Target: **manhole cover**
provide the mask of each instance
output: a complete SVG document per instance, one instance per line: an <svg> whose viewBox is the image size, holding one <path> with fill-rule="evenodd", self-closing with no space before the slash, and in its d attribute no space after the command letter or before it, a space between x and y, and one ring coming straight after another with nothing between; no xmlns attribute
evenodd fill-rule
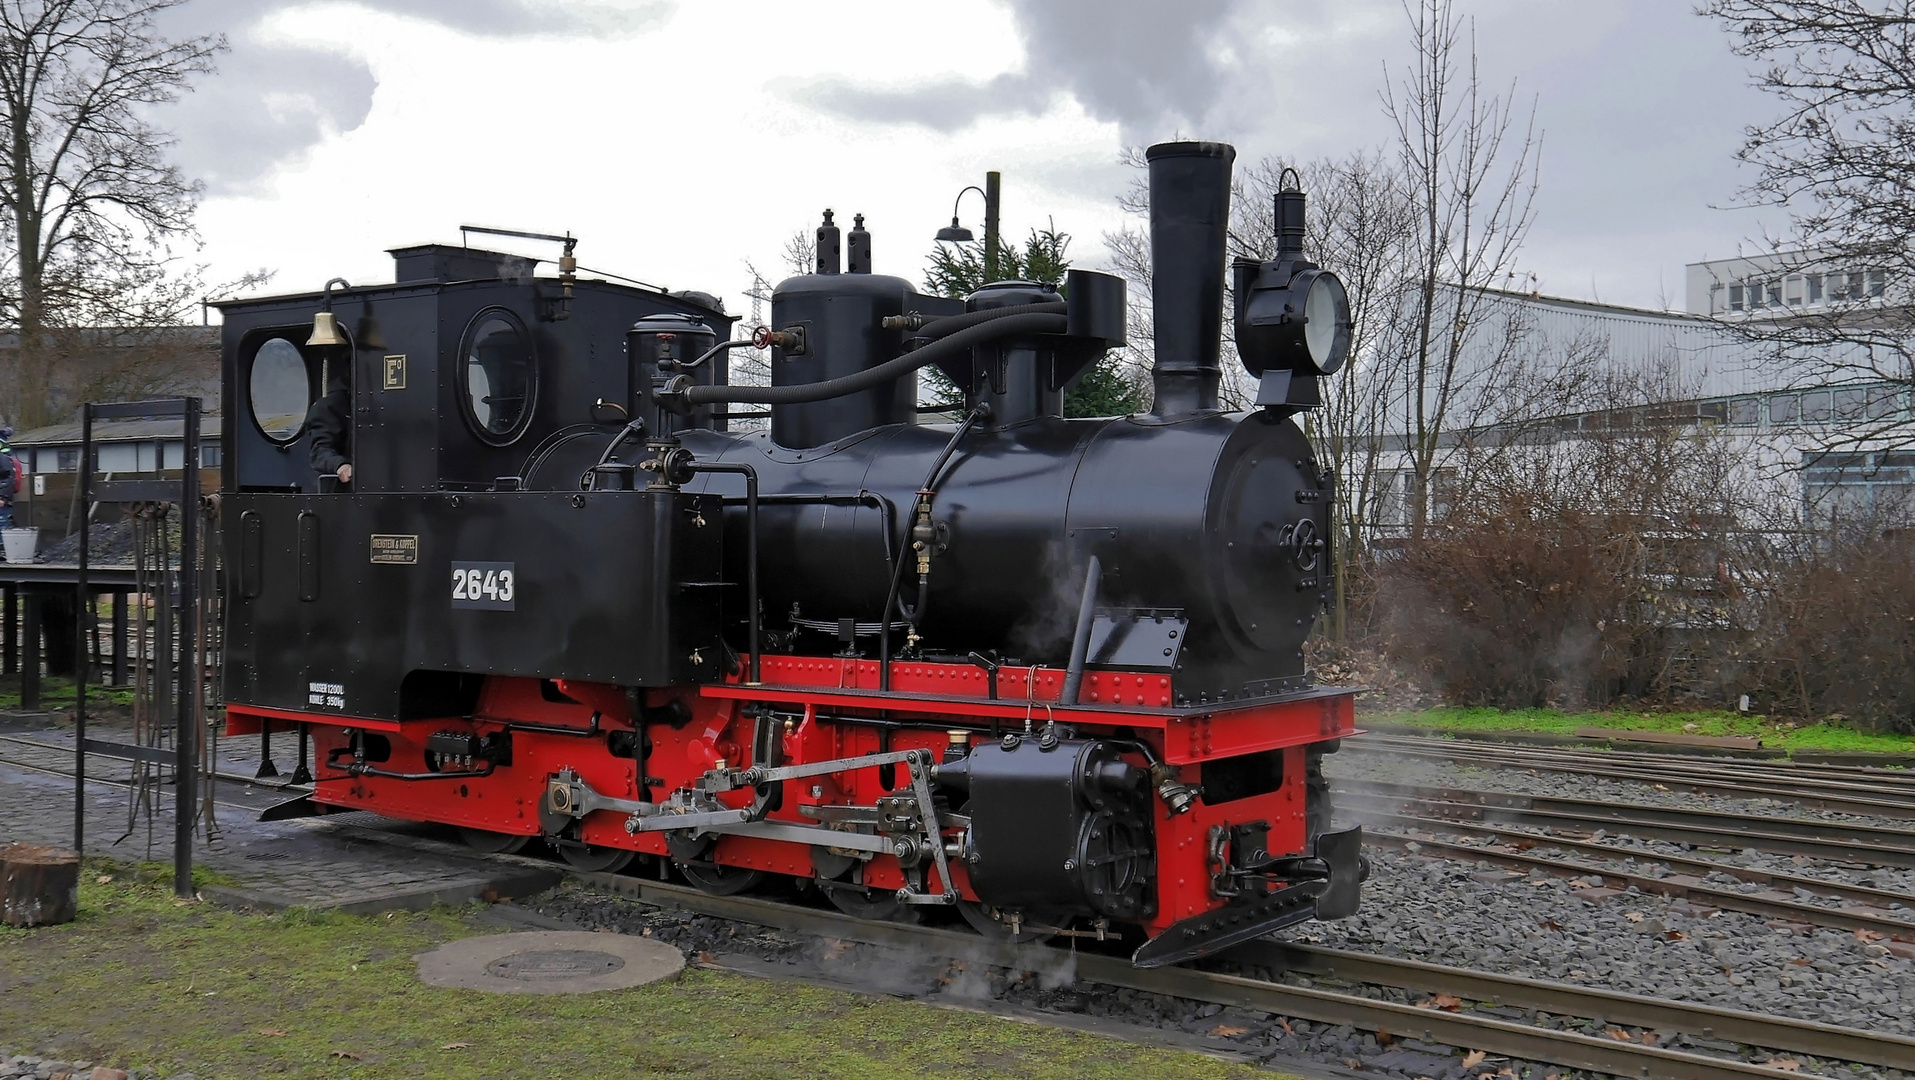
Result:
<svg viewBox="0 0 1915 1080"><path fill-rule="evenodd" d="M515 953L493 961L485 967L488 975L525 980L547 980L572 979L603 975L617 971L625 966L625 959L604 952L583 950L548 950Z"/></svg>
<svg viewBox="0 0 1915 1080"><path fill-rule="evenodd" d="M519 994L576 994L629 988L676 976L684 968L684 957L676 948L651 938L581 931L534 931L494 935L479 935L450 942L418 956L420 979L429 985Z"/></svg>

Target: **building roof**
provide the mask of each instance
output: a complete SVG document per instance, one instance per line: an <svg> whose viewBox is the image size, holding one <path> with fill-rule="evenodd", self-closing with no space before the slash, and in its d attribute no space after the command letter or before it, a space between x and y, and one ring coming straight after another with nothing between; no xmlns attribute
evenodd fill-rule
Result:
<svg viewBox="0 0 1915 1080"><path fill-rule="evenodd" d="M156 340L167 340L201 345L211 350L218 350L221 338L221 327L214 325L196 325L189 324L137 327L85 327L67 332L77 335L78 339L91 346L107 348L132 348L149 346ZM0 332L0 350L18 349L19 344L18 331Z"/></svg>
<svg viewBox="0 0 1915 1080"><path fill-rule="evenodd" d="M182 438L183 422L176 418L144 420L101 420L95 422L93 434L96 443L101 443ZM80 422L68 422L17 433L10 443L15 447L37 447L79 444L83 438ZM222 429L222 418L218 415L203 415L201 419L201 439L218 438Z"/></svg>

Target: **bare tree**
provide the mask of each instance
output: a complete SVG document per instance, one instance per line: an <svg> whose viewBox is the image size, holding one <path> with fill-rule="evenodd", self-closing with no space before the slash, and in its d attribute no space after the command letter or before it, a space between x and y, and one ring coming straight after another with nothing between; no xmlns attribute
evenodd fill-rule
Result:
<svg viewBox="0 0 1915 1080"><path fill-rule="evenodd" d="M26 427L52 421L54 362L73 345L52 340L80 327L132 324L160 313L177 322L176 291L167 287L178 261L168 244L189 239L199 188L166 159L172 139L148 119L152 107L174 101L196 76L210 72L224 39L208 36L173 42L158 34L155 15L185 0L0 0L0 238L12 246L0 312L19 331L15 385L17 422Z"/></svg>
<svg viewBox="0 0 1915 1080"><path fill-rule="evenodd" d="M733 338L748 338L755 327L769 319L769 309L776 283L765 275L751 260L745 260L745 268L752 282L745 295L751 302L749 317L734 325ZM816 270L816 236L813 230L798 227L788 235L779 254L783 272L780 278L810 274ZM771 378L769 353L753 349L734 352L727 363L730 380L739 385L769 385ZM746 427L763 422L744 421Z"/></svg>
<svg viewBox="0 0 1915 1080"><path fill-rule="evenodd" d="M1400 404L1415 483L1411 501L1413 534L1419 536L1429 519L1431 489L1447 431L1479 424L1491 409L1493 385L1503 362L1516 354L1508 349L1484 350L1476 332L1478 319L1496 299L1493 291L1513 278L1516 258L1532 220L1540 145L1532 113L1519 129L1510 103L1481 89L1472 26L1455 14L1452 0L1405 0L1417 60L1384 95L1384 110L1396 127L1400 175L1409 188L1417 224L1410 260L1414 285L1408 296L1405 385Z"/></svg>
<svg viewBox="0 0 1915 1080"><path fill-rule="evenodd" d="M1708 0L1698 10L1723 22L1735 53L1765 65L1756 82L1783 106L1778 118L1748 128L1738 157L1757 171L1742 195L1750 202L1785 208L1789 222L1784 234L1763 239L1776 280L1791 273L1814 274L1831 302L1809 311L1790 310L1784 318L1740 321L1737 329L1774 345L1773 355L1797 380L1821 383L1849 381L1915 385L1915 171L1915 3L1910 0ZM1906 446L1915 436L1891 409L1869 409L1840 441Z"/></svg>

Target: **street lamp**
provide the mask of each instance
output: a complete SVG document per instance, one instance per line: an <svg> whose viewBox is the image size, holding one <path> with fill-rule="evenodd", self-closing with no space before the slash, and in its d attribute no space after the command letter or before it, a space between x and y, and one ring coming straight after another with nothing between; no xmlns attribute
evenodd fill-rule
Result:
<svg viewBox="0 0 1915 1080"><path fill-rule="evenodd" d="M984 196L983 190L974 184L961 190L954 203L953 212L950 226L939 230L934 238L939 242L971 242L975 237L971 230L960 225L958 207L964 194L975 191Z"/></svg>
<svg viewBox="0 0 1915 1080"><path fill-rule="evenodd" d="M975 191L985 198L985 250L984 257L986 282L997 280L999 240L1000 172L991 171L986 173L986 184L982 189L973 184L961 190L954 201L953 214L950 226L938 230L935 237L936 242L972 242L975 238L973 232L959 223L958 208L964 194Z"/></svg>

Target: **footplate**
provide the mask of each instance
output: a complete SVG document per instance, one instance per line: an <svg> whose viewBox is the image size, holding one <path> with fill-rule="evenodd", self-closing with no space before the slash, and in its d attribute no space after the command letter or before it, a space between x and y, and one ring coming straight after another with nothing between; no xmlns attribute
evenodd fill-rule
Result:
<svg viewBox="0 0 1915 1080"><path fill-rule="evenodd" d="M1318 835L1312 853L1329 867L1327 879L1300 882L1271 893L1241 896L1225 906L1175 923L1159 936L1145 943L1132 955L1133 964L1144 969L1165 966L1207 955L1310 919L1339 919L1354 914L1358 907L1361 883L1368 871L1361 856L1361 828Z"/></svg>

